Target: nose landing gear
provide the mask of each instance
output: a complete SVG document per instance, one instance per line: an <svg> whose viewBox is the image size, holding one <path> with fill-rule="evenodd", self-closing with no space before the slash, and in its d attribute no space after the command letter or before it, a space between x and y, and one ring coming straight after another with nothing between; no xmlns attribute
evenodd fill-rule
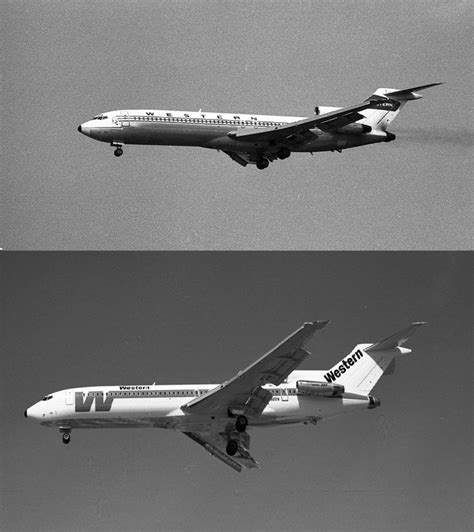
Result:
<svg viewBox="0 0 474 532"><path fill-rule="evenodd" d="M70 443L71 435L71 429L69 428L61 428L59 429L62 434L62 440L64 444L68 444Z"/></svg>
<svg viewBox="0 0 474 532"><path fill-rule="evenodd" d="M114 154L116 157L120 157L123 153L122 145L117 143L111 143L110 145L117 148L114 150Z"/></svg>

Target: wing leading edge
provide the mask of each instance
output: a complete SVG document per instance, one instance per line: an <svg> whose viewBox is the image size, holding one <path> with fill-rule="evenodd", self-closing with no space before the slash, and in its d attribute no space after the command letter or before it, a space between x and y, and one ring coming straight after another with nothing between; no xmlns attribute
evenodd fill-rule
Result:
<svg viewBox="0 0 474 532"><path fill-rule="evenodd" d="M245 369L237 373L234 377L208 392L204 395L194 399L182 407L182 410L188 413L220 415L227 415L229 411L236 413L241 413L249 417L259 416L271 398L271 394L261 386L268 384L273 384L278 386L310 353L302 349L316 331L327 325L328 321L317 321L306 323L274 348Z"/></svg>
<svg viewBox="0 0 474 532"><path fill-rule="evenodd" d="M269 128L260 129L256 131L249 128L244 128L240 130L229 132L228 136L237 140L248 141L280 141L292 136L304 134L312 129L318 128L324 131L329 131L340 128L357 121L366 118L358 112L367 109L381 109L389 111L394 110L399 104L387 98L381 99L372 99L357 105L341 109L313 117L290 123L284 126L277 126Z"/></svg>

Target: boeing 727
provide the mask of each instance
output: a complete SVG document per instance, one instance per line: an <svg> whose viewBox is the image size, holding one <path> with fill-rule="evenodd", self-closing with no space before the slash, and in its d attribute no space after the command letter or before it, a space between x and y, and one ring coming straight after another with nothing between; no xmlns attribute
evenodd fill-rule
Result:
<svg viewBox="0 0 474 532"><path fill-rule="evenodd" d="M209 148L224 152L241 165L254 164L260 169L266 169L271 161L288 158L292 152L302 152L337 151L369 144L394 141L396 136L386 130L407 101L422 98L417 92L441 84L435 83L403 90L381 88L359 105L343 108L317 106L313 117L275 116L256 114L172 111L143 109L139 110L121 110L102 113L78 127L79 132L94 139L107 143L116 148L114 154L118 157L123 155L123 144L194 146Z"/></svg>
<svg viewBox="0 0 474 532"><path fill-rule="evenodd" d="M219 384L133 385L83 387L58 391L48 395L24 411L25 418L37 420L41 425L59 429L64 443L69 444L72 429L89 428L155 427L180 431L230 467L240 472L243 467L254 468L259 466L249 452L251 438L247 429L299 423L316 423L326 418L363 409L373 409L381 404L370 392L383 374L393 372L396 358L411 353L410 349L401 346L424 322L417 322L379 342L356 345L350 353L327 371L295 370L310 353L303 349L315 332L326 326L327 320L306 323L273 349L230 379Z"/></svg>

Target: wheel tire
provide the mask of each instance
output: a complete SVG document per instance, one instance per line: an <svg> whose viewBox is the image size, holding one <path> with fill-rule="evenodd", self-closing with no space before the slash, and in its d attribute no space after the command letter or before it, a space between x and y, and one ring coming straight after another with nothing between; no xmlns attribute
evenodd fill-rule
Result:
<svg viewBox="0 0 474 532"><path fill-rule="evenodd" d="M70 434L64 433L66 434L63 434L62 440L64 444L69 444L70 442L70 438L71 438Z"/></svg>
<svg viewBox="0 0 474 532"><path fill-rule="evenodd" d="M116 157L120 157L123 153L123 150L121 148L117 148L114 152L114 154Z"/></svg>
<svg viewBox="0 0 474 532"><path fill-rule="evenodd" d="M282 149L281 147L277 154L278 158L282 160L287 158L291 155L291 151L288 148L284 147Z"/></svg>
<svg viewBox="0 0 474 532"><path fill-rule="evenodd" d="M247 427L248 423L248 422L247 418L243 415L239 415L236 420L235 427L237 431L241 433L245 431Z"/></svg>
<svg viewBox="0 0 474 532"><path fill-rule="evenodd" d="M235 440L230 440L227 445L226 447L226 451L229 456L234 456L236 453L238 449L238 442Z"/></svg>
<svg viewBox="0 0 474 532"><path fill-rule="evenodd" d="M266 159L259 159L256 164L257 168L261 170L266 169L269 165L269 161Z"/></svg>

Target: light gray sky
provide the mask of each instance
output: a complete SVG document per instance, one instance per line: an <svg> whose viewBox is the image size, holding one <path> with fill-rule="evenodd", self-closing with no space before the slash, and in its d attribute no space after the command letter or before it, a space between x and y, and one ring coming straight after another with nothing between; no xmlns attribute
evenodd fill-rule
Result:
<svg viewBox="0 0 474 532"><path fill-rule="evenodd" d="M4 112L2 132L4 156L1 245L7 249L463 249L472 247L471 121L472 77L472 4L467 1L236 1L83 1L39 2L35 0L2 3L3 32ZM440 81L446 84L426 91L424 100L409 103L392 126L397 142L334 153L294 155L262 172L252 168L243 169L225 155L198 148L160 147L126 147L124 156L116 160L110 147L78 134L77 126L99 112L127 108L141 108L251 112L309 116L316 105L354 105L381 87L403 88Z"/></svg>
<svg viewBox="0 0 474 532"><path fill-rule="evenodd" d="M151 531L286 530L463 531L472 529L472 254L452 253L159 253L2 253L3 331L4 354L1 358L1 407L2 531ZM356 343L377 341L415 321L424 320L430 323L409 340L414 353L398 362L395 374L380 381L373 392L382 400L382 407L322 422L317 426L300 426L252 431L252 452L262 467L239 475L180 434L162 430L75 430L69 447L61 443L60 433L23 418L23 410L51 391L83 385L222 382L259 357L305 321L330 318L332 322L307 345L312 354L301 369L327 369L347 354Z"/></svg>

